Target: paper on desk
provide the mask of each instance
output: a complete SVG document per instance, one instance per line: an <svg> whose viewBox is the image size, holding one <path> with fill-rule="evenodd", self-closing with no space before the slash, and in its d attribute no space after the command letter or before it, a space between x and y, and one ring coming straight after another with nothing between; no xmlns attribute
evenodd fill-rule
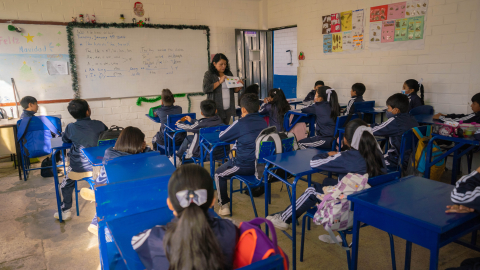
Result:
<svg viewBox="0 0 480 270"><path fill-rule="evenodd" d="M226 83L228 88L232 88L243 87L243 85L244 84L238 83L242 81L238 78L240 77L233 77L227 76L225 80Z"/></svg>
<svg viewBox="0 0 480 270"><path fill-rule="evenodd" d="M68 63L65 61L47 61L47 68L49 75L68 75Z"/></svg>

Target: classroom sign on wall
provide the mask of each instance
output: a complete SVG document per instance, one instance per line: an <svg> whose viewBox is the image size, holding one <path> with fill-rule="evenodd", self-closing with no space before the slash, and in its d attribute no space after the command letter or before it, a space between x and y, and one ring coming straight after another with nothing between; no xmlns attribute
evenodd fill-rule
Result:
<svg viewBox="0 0 480 270"><path fill-rule="evenodd" d="M354 51L363 49L364 23L364 9L352 11L353 10L322 16L323 51L325 53L332 53Z"/></svg>

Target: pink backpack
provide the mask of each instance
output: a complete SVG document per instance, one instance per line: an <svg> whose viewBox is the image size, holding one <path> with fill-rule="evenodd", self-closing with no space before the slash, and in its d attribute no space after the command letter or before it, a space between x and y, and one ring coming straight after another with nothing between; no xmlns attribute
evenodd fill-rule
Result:
<svg viewBox="0 0 480 270"><path fill-rule="evenodd" d="M306 123L302 122L301 123L297 123L289 132L293 133L295 135L297 142L307 137L307 130ZM291 123L293 119L294 115L290 115L290 117L289 122Z"/></svg>

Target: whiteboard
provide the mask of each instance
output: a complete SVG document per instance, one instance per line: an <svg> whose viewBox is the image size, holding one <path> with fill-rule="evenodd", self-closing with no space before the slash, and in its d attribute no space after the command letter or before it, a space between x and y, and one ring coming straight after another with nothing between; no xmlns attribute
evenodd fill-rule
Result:
<svg viewBox="0 0 480 270"><path fill-rule="evenodd" d="M14 25L23 29L22 33L8 31L7 24L0 24L0 103L8 103L15 102L12 87L11 78L14 78L19 93L21 97L28 95L33 96L38 100L73 99L72 81L71 75L49 75L47 68L47 61L60 61L69 62L66 26L45 25L22 24Z"/></svg>
<svg viewBox="0 0 480 270"><path fill-rule="evenodd" d="M97 98L110 97L114 98L138 96L160 95L162 89L168 88L174 93L202 92L203 75L208 68L207 34L204 30L181 29L127 28L73 28L73 35L78 79L81 98Z"/></svg>

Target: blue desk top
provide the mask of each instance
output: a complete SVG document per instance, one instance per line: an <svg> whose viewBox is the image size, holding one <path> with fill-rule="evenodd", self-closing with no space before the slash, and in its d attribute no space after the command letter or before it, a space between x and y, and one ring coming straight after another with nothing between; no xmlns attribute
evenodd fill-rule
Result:
<svg viewBox="0 0 480 270"><path fill-rule="evenodd" d="M279 154L264 158L268 162L274 165L283 169L293 175L299 176L318 172L321 170L310 168L310 160L317 154L321 153L330 152L328 150L308 149L299 150L280 154Z"/></svg>
<svg viewBox="0 0 480 270"><path fill-rule="evenodd" d="M220 132L213 132L211 133L206 133L202 135L202 137L207 143L211 145L216 144L221 144L228 145L234 143L232 142L225 142L220 140L219 137Z"/></svg>
<svg viewBox="0 0 480 270"><path fill-rule="evenodd" d="M417 122L425 124L434 124L433 115L425 114L421 114L419 115L413 115L413 116L417 121Z"/></svg>
<svg viewBox="0 0 480 270"><path fill-rule="evenodd" d="M103 161L103 159L105 152L108 148L115 146L113 145L105 145L103 146L99 146L86 148L82 149L82 153L86 156L90 163L94 166L101 166Z"/></svg>
<svg viewBox="0 0 480 270"><path fill-rule="evenodd" d="M401 218L408 222L414 223L418 225L439 233L443 233L457 226L478 216L476 213L462 214L445 214L446 206L453 204L450 199L450 194L453 189L451 185L420 177L409 176L404 178L397 180L372 188L348 196L348 199L355 203L355 207L359 205L377 210L389 215Z"/></svg>
<svg viewBox="0 0 480 270"><path fill-rule="evenodd" d="M72 145L72 143L65 143L62 141L62 137L51 138L51 149L69 149Z"/></svg>
<svg viewBox="0 0 480 270"><path fill-rule="evenodd" d="M152 117L148 114L146 114L147 118L148 118L153 121L157 123L161 123L160 119L157 115L157 117Z"/></svg>
<svg viewBox="0 0 480 270"><path fill-rule="evenodd" d="M135 179L135 180L151 178L156 178L167 175L171 175L176 169L167 157L156 152L149 152L149 153L126 156L114 159L108 162L105 167L108 179L110 183L131 180Z"/></svg>
<svg viewBox="0 0 480 270"><path fill-rule="evenodd" d="M473 136L469 137L460 138L454 137L445 136L436 134L432 134L435 139L445 140L450 141L457 143L463 143L473 145L480 145L480 141L476 140Z"/></svg>

